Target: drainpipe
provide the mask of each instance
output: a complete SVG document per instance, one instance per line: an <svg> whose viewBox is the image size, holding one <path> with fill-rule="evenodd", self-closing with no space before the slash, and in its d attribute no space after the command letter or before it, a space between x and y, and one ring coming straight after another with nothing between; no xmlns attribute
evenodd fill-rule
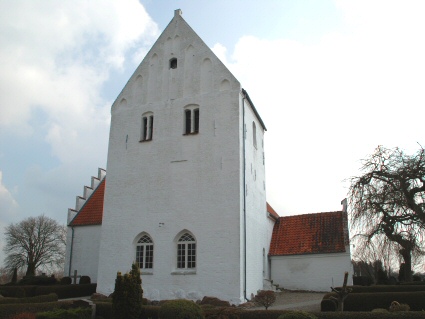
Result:
<svg viewBox="0 0 425 319"><path fill-rule="evenodd" d="M71 227L72 231L71 244L70 250L70 254L69 267L68 276L71 277L71 272L72 258L73 248L74 232L74 228L73 226Z"/></svg>
<svg viewBox="0 0 425 319"><path fill-rule="evenodd" d="M246 301L250 301L247 297L247 261L247 249L246 244L247 240L247 236L246 213L246 166L245 143L246 136L245 119L245 96L242 90L242 109L243 125L242 130L243 128L243 188L244 192L243 197L243 209L244 231L244 297Z"/></svg>

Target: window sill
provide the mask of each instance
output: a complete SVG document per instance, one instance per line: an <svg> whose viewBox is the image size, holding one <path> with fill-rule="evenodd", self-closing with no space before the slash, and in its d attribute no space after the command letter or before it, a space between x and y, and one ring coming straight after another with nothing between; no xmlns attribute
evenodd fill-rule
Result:
<svg viewBox="0 0 425 319"><path fill-rule="evenodd" d="M198 132L194 132L192 133L184 133L183 136L194 135L196 135L200 133Z"/></svg>
<svg viewBox="0 0 425 319"><path fill-rule="evenodd" d="M152 141L152 139L149 139L145 140L140 140L139 143L142 143Z"/></svg>
<svg viewBox="0 0 425 319"><path fill-rule="evenodd" d="M181 269L183 270L178 270L171 272L171 275L196 275L196 270L185 270Z"/></svg>
<svg viewBox="0 0 425 319"><path fill-rule="evenodd" d="M153 275L153 272L151 271L142 271L141 269L141 275Z"/></svg>

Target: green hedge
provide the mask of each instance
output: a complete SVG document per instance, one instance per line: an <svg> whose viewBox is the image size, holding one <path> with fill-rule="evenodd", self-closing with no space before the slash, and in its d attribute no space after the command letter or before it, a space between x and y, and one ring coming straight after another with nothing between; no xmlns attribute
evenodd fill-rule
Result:
<svg viewBox="0 0 425 319"><path fill-rule="evenodd" d="M91 319L92 309L90 308L75 308L73 309L55 309L50 311L37 313L36 318L37 319Z"/></svg>
<svg viewBox="0 0 425 319"><path fill-rule="evenodd" d="M28 297L34 297L37 286L24 286L13 285L9 286L0 286L0 294L4 296L5 297L19 298Z"/></svg>
<svg viewBox="0 0 425 319"><path fill-rule="evenodd" d="M363 286L353 286L347 287L352 289L352 293L363 293L384 292L406 292L425 291L425 285L410 284L406 284L404 285L385 285Z"/></svg>
<svg viewBox="0 0 425 319"><path fill-rule="evenodd" d="M62 307L65 307L71 305L71 301L59 301L55 302L37 303L15 304L4 304L0 305L0 319L4 319L20 313L27 312L35 313L43 311L47 311Z"/></svg>
<svg viewBox="0 0 425 319"><path fill-rule="evenodd" d="M52 294L33 297L17 298L0 298L0 304L14 304L33 303L38 303L49 302L58 301L58 297L56 294L52 293Z"/></svg>
<svg viewBox="0 0 425 319"><path fill-rule="evenodd" d="M312 312L320 319L425 319L425 313L421 312L413 312L386 313L359 312L340 312L342 313L332 312L318 313Z"/></svg>
<svg viewBox="0 0 425 319"><path fill-rule="evenodd" d="M160 306L142 306L142 310L140 318L144 318L157 319L159 318L159 312Z"/></svg>
<svg viewBox="0 0 425 319"><path fill-rule="evenodd" d="M377 293L356 293L348 295L348 296L344 303L344 310L349 311L370 311L376 308L381 308L388 309L392 301L397 301L400 303L404 303L409 305L412 311L420 311L425 310L425 292L381 292Z"/></svg>
<svg viewBox="0 0 425 319"><path fill-rule="evenodd" d="M43 295L52 293L56 293L60 299L80 297L89 296L96 292L97 284L83 284L79 285L64 285L42 286L37 286L36 291L36 295Z"/></svg>

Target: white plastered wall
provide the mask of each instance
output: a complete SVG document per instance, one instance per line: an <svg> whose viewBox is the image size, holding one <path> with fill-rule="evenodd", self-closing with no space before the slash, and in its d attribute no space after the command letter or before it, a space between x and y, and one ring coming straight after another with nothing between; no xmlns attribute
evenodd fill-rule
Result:
<svg viewBox="0 0 425 319"><path fill-rule="evenodd" d="M101 225L94 225L90 226L75 226L73 231L71 227L68 227L67 232L66 261L64 269L64 275L73 277L75 269L77 271L77 275L89 276L91 278L91 282L93 283L97 282L98 261L98 255L100 243Z"/></svg>
<svg viewBox="0 0 425 319"><path fill-rule="evenodd" d="M295 290L323 291L327 292L331 291L330 287L335 287L343 285L344 274L347 270L349 273L349 284L352 284L352 279L353 271L350 257L350 253L330 253L328 254L314 254L286 256L275 256L271 257L271 272L273 283L278 284L280 288Z"/></svg>
<svg viewBox="0 0 425 319"><path fill-rule="evenodd" d="M135 241L142 232L149 234L154 242L154 265L152 270L142 272L144 295L152 300L180 298L197 299L207 295L239 303L243 295L240 272L241 258L240 225L242 188L240 183L241 175L240 153L241 149L240 111L240 84L180 16L175 16L129 81L112 107L112 115L107 168L108 182L106 189L99 262L98 291L107 295L113 291L117 271L127 272L135 258ZM190 231L197 240L197 266L195 270L182 271L176 268L176 240L183 231ZM200 134L184 136L184 107L198 105L200 112ZM145 112L152 112L154 117L153 141L140 142L141 118ZM170 69L168 63L171 58L177 58L177 69ZM261 210L257 214L265 213L266 206L261 194Z"/></svg>

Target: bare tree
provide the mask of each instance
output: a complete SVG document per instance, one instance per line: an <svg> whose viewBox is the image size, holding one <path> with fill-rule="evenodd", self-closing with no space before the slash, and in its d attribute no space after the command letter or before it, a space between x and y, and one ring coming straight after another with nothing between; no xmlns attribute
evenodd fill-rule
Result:
<svg viewBox="0 0 425 319"><path fill-rule="evenodd" d="M400 247L399 252L403 259L406 266L405 279L412 280L412 254L422 254L422 242L425 226L425 150L421 147L415 155L408 155L398 148L390 149L379 146L371 156L363 161L362 176L352 178L349 192L350 202L350 214L353 228L357 233L366 237L369 242L374 236L385 235L388 240L397 243Z"/></svg>
<svg viewBox="0 0 425 319"><path fill-rule="evenodd" d="M5 263L6 268L10 269L27 267L26 275L33 276L39 267L54 267L59 266L63 263L65 251L66 233L66 228L51 218L42 215L37 217L30 217L16 224L11 224L5 228L5 237L6 241L4 249L6 254Z"/></svg>

